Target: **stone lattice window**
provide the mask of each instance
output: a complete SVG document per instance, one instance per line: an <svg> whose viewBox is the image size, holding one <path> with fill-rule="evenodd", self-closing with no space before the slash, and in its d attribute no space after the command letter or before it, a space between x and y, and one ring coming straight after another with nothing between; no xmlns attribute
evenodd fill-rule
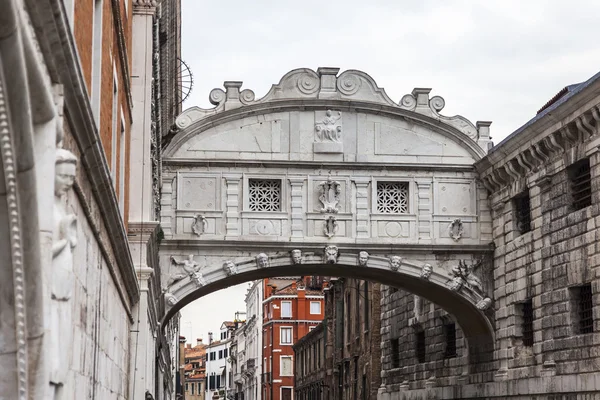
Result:
<svg viewBox="0 0 600 400"><path fill-rule="evenodd" d="M263 211L267 212L272 211L281 211L281 180L249 179L249 209L252 211Z"/></svg>
<svg viewBox="0 0 600 400"><path fill-rule="evenodd" d="M408 213L408 183L404 182L377 182L377 213L394 214L404 214Z"/></svg>

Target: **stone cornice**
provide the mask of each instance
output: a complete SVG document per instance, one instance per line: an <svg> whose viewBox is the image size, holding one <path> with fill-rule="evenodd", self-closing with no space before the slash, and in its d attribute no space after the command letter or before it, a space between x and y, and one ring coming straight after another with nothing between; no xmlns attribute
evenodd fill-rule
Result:
<svg viewBox="0 0 600 400"><path fill-rule="evenodd" d="M494 193L544 167L553 159L568 150L580 144L589 143L595 143L594 138L597 138L600 131L600 102L596 93L595 103L589 104L584 108L575 108L582 103L575 98L571 99L573 104L565 103L553 113L542 117L496 147L483 159L474 164L481 175L482 183L489 192ZM548 181L540 179L541 184Z"/></svg>
<svg viewBox="0 0 600 400"><path fill-rule="evenodd" d="M130 302L135 303L139 297L139 290L126 234L115 194L110 184L111 180L108 165L104 155L99 134L94 119L84 79L81 71L74 39L61 3L55 0L26 0L31 19L52 80L61 83L64 89L66 114L80 152L82 165L94 190L93 194L100 210L100 214L108 233L118 268L126 287Z"/></svg>

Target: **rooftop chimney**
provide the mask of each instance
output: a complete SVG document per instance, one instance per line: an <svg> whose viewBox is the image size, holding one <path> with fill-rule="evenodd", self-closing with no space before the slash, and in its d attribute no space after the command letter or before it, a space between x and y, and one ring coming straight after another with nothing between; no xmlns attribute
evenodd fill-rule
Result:
<svg viewBox="0 0 600 400"><path fill-rule="evenodd" d="M202 345L203 343L203 339L201 338L197 338L197 345Z"/></svg>

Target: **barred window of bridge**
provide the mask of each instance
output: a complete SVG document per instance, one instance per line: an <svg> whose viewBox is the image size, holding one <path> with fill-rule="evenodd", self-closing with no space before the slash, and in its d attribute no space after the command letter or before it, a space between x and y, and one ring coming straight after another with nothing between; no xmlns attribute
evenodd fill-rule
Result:
<svg viewBox="0 0 600 400"><path fill-rule="evenodd" d="M377 182L377 212L387 214L404 214L408 213L408 183L404 182Z"/></svg>
<svg viewBox="0 0 600 400"><path fill-rule="evenodd" d="M577 292L577 304L579 324L579 333L581 334L592 333L594 330L593 307L592 290L591 285L592 284L588 283L583 285L576 288Z"/></svg>
<svg viewBox="0 0 600 400"><path fill-rule="evenodd" d="M514 208L515 213L516 227L520 234L523 234L527 232L531 231L531 215L530 198L528 190L527 190L522 193L518 195L513 198Z"/></svg>
<svg viewBox="0 0 600 400"><path fill-rule="evenodd" d="M572 205L575 210L583 209L591 205L591 176L589 159L585 159L581 160L568 167L567 171L569 176L572 201Z"/></svg>
<svg viewBox="0 0 600 400"><path fill-rule="evenodd" d="M523 345L528 347L532 347L534 343L533 320L533 310L532 301L533 300L529 299L521 304L522 310L522 323Z"/></svg>
<svg viewBox="0 0 600 400"><path fill-rule="evenodd" d="M449 323L444 325L444 330L446 346L445 351L444 358L451 358L456 357L457 353L456 352L456 330L455 323Z"/></svg>
<svg viewBox="0 0 600 400"><path fill-rule="evenodd" d="M281 180L275 179L249 179L248 184L249 188L248 193L248 199L249 209L252 211L262 211L266 212L273 211L281 211Z"/></svg>
<svg viewBox="0 0 600 400"><path fill-rule="evenodd" d="M417 330L416 333L416 353L417 359L419 363L424 363L426 359L425 333L423 330Z"/></svg>

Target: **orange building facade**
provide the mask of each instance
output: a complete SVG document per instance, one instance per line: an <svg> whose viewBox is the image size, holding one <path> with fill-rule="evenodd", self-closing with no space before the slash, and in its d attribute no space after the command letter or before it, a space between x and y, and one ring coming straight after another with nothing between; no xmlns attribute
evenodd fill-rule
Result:
<svg viewBox="0 0 600 400"><path fill-rule="evenodd" d="M73 33L83 75L93 114L109 168L113 186L123 221L127 227L129 195L129 148L132 119L131 73L132 23L132 0L92 0L88 1L73 1L70 9Z"/></svg>
<svg viewBox="0 0 600 400"><path fill-rule="evenodd" d="M271 278L263 280L263 335L262 400L292 400L294 389L294 356L293 345L323 320L324 310L323 282L321 278L313 277L298 278Z"/></svg>

